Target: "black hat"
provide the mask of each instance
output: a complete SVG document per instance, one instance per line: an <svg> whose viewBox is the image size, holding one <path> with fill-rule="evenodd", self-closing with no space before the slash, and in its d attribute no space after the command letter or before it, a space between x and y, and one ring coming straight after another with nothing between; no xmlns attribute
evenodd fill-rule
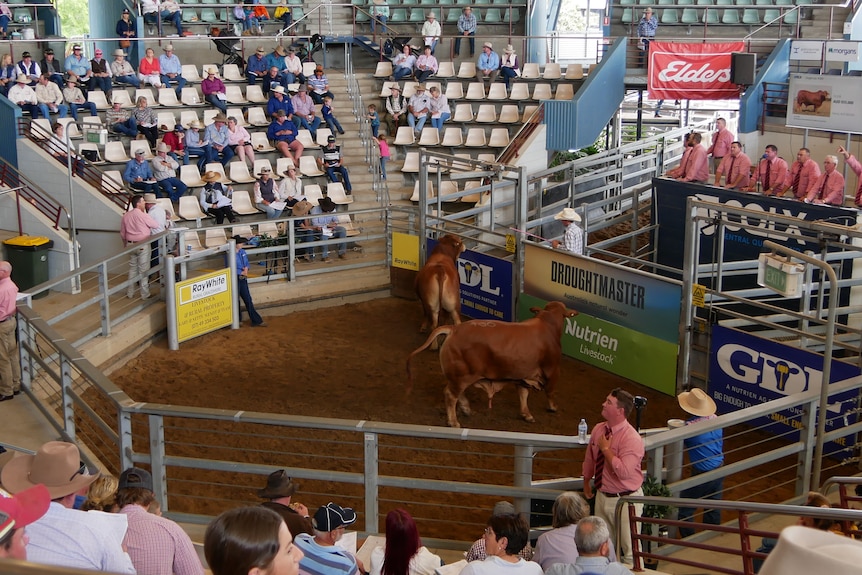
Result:
<svg viewBox="0 0 862 575"><path fill-rule="evenodd" d="M236 235L231 238L235 241L236 245L241 245L248 244L250 240L249 239L239 235Z"/></svg>
<svg viewBox="0 0 862 575"><path fill-rule="evenodd" d="M313 525L316 530L323 532L330 532L342 526L353 524L357 518L356 514L352 508L344 508L331 502L326 505L319 508L315 513L313 519Z"/></svg>
<svg viewBox="0 0 862 575"><path fill-rule="evenodd" d="M336 139L334 135L329 135L327 138L327 142L335 142L336 140Z"/></svg>
<svg viewBox="0 0 862 575"><path fill-rule="evenodd" d="M153 480L151 475L148 471L135 467L124 470L119 479L118 486L118 490L132 488L140 488L153 491Z"/></svg>
<svg viewBox="0 0 862 575"><path fill-rule="evenodd" d="M325 196L318 199L318 204L323 212L331 212L336 209L336 205L333 200Z"/></svg>
<svg viewBox="0 0 862 575"><path fill-rule="evenodd" d="M45 50L44 54L47 55L52 55L54 54L54 50L51 48L49 48Z"/></svg>
<svg viewBox="0 0 862 575"><path fill-rule="evenodd" d="M272 473L268 477L266 487L262 489L258 490L258 496L264 499L275 499L292 496L296 492L297 486L287 474L285 470L281 469Z"/></svg>
<svg viewBox="0 0 862 575"><path fill-rule="evenodd" d="M31 57L31 55L29 51L26 51L22 53L22 59L25 58Z"/></svg>

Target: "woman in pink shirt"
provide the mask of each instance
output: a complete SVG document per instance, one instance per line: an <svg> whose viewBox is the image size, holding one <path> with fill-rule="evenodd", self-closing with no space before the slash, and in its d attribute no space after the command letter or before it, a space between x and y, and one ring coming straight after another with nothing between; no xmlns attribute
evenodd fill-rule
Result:
<svg viewBox="0 0 862 575"><path fill-rule="evenodd" d="M227 118L228 138L228 144L233 150L235 154L243 162L247 157L249 161L249 167L253 170L255 158L254 151L249 133L244 127L239 125L235 117L231 116Z"/></svg>

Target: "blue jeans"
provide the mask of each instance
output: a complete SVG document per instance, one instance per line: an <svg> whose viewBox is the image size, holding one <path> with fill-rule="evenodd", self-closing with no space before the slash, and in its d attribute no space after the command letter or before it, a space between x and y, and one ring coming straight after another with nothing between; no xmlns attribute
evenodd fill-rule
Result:
<svg viewBox="0 0 862 575"><path fill-rule="evenodd" d="M45 104L38 104L38 108L45 119L50 119L50 111L49 107ZM68 107L63 104L57 106L57 112L59 118L66 118L68 111Z"/></svg>
<svg viewBox="0 0 862 575"><path fill-rule="evenodd" d="M295 114L293 119L296 126L298 128L306 129L310 131L313 139L316 139L316 132L321 123L321 118L315 116L313 122L308 122L306 118L299 116Z"/></svg>
<svg viewBox="0 0 862 575"><path fill-rule="evenodd" d="M424 126L427 120L427 115L423 115L417 118L414 114L408 112L407 117L407 121L409 126L414 129L414 131L420 132Z"/></svg>
<svg viewBox="0 0 862 575"><path fill-rule="evenodd" d="M114 77L114 82L119 84L121 83L130 85L136 88L140 88L140 81L137 77L133 75L127 76L118 76Z"/></svg>
<svg viewBox="0 0 862 575"><path fill-rule="evenodd" d="M504 77L506 88L509 89L511 80L517 77L514 68L508 67L502 67L500 70L500 74Z"/></svg>
<svg viewBox="0 0 862 575"><path fill-rule="evenodd" d="M383 179L386 179L386 165L388 158L384 157L380 157L380 167Z"/></svg>
<svg viewBox="0 0 862 575"><path fill-rule="evenodd" d="M384 15L376 15L370 19L371 30L373 34L375 31L375 21L379 21L381 25L381 34L386 34L387 30L386 24L388 20L388 17Z"/></svg>
<svg viewBox="0 0 862 575"><path fill-rule="evenodd" d="M323 103L323 98L328 96L334 100L334 95L329 91L323 93L322 95L312 91L307 92L314 102L314 103L319 105Z"/></svg>
<svg viewBox="0 0 862 575"><path fill-rule="evenodd" d="M330 115L325 120L330 130L334 132L336 131L340 134L344 134L344 130L340 124L334 116Z"/></svg>
<svg viewBox="0 0 862 575"><path fill-rule="evenodd" d="M91 80L91 88L99 88L104 92L106 96L109 96L112 88L112 82L111 77L104 77L94 76Z"/></svg>
<svg viewBox="0 0 862 575"><path fill-rule="evenodd" d="M175 91L178 97L180 97L182 89L187 83L186 79L181 76L183 75L178 75L174 78L170 78L169 76L163 74L159 76L162 83L166 88L170 88L172 82L176 84Z"/></svg>
<svg viewBox="0 0 862 575"><path fill-rule="evenodd" d="M230 146L226 146L219 152L214 146L212 149L212 161L220 161L225 167L235 155L233 150ZM221 160L217 160L219 155L221 155Z"/></svg>
<svg viewBox="0 0 862 575"><path fill-rule="evenodd" d="M341 226L336 226L333 230L333 235L329 238L327 238L321 234L316 235L315 239L319 240L328 239L338 239L346 237L346 229ZM346 253L346 242L342 242L338 244L338 255L343 257ZM322 248L322 257L327 258L329 254L329 245L325 244L321 246Z"/></svg>
<svg viewBox="0 0 862 575"><path fill-rule="evenodd" d="M8 25L11 20L9 16L3 15L1 16L0 17L0 29L2 29L2 33L5 35L7 33L8 29Z"/></svg>
<svg viewBox="0 0 862 575"><path fill-rule="evenodd" d="M166 10L161 12L161 17L163 21L173 23L177 30L177 34L182 35L183 32L181 18L181 11L179 11L172 13ZM144 19L146 23L152 25L156 24L156 16L154 11L153 13L144 14Z"/></svg>
<svg viewBox="0 0 862 575"><path fill-rule="evenodd" d="M213 162L215 160L212 147L209 144L203 147L186 147L184 153L183 161L184 165L189 165L189 156L198 156L197 166L199 171L202 171L207 163Z"/></svg>
<svg viewBox="0 0 862 575"><path fill-rule="evenodd" d="M130 117L129 119L122 123L118 123L111 126L111 129L116 132L126 135L134 139L137 135L137 122L134 117Z"/></svg>
<svg viewBox="0 0 862 575"><path fill-rule="evenodd" d="M266 213L267 219L276 219L281 216L283 210L278 210L274 208L271 204L267 205L263 203L257 203L256 206L257 208Z"/></svg>
<svg viewBox="0 0 862 575"><path fill-rule="evenodd" d="M468 33L468 38L470 46L470 56L474 55L475 51L475 32ZM461 41L464 35L460 35L455 38L454 51L455 56L459 56Z"/></svg>
<svg viewBox="0 0 862 575"><path fill-rule="evenodd" d="M205 96L205 100L221 111L221 112L226 113L227 109L226 101L220 99L214 94L210 94Z"/></svg>
<svg viewBox="0 0 862 575"><path fill-rule="evenodd" d="M72 116L77 123L78 119L78 109L84 109L89 110L90 116L94 117L98 115L96 107L94 102L87 102L82 104L74 103L70 103L69 106Z"/></svg>
<svg viewBox="0 0 862 575"><path fill-rule="evenodd" d="M174 176L173 178L167 178L158 182L159 187L164 193L168 195L173 202L178 202L180 197L181 197L187 192L187 185Z"/></svg>
<svg viewBox="0 0 862 575"><path fill-rule="evenodd" d="M145 193L152 193L157 194L159 187L157 183L153 182L151 183L143 181L138 182L129 182L129 186L135 190L141 191Z"/></svg>
<svg viewBox="0 0 862 575"><path fill-rule="evenodd" d="M325 169L328 179L332 182L337 182L338 180L336 177L336 172L341 174L343 180L343 184L346 192L351 193L352 189L349 178L348 174L348 170L343 166L336 166L334 167L326 167Z"/></svg>
<svg viewBox="0 0 862 575"><path fill-rule="evenodd" d="M259 325L263 323L263 320L256 310L253 303L250 292L247 279L238 276L237 279L238 290L237 288L238 297L244 304L252 325ZM239 314L240 322L242 317L242 311L240 307Z"/></svg>
<svg viewBox="0 0 862 575"><path fill-rule="evenodd" d="M442 113L439 118L431 118L431 122L432 126L442 132L443 125L452 115L448 113Z"/></svg>
<svg viewBox="0 0 862 575"><path fill-rule="evenodd" d="M707 499L720 500L722 497L723 478L719 478L682 491L680 497L684 498L699 499ZM703 523L715 525L720 524L720 511L716 509L708 509L704 509ZM682 507L678 507L678 519L681 521L691 521L695 510L694 508ZM680 527L679 532L682 537L687 537L694 534L694 530L689 528ZM698 474L695 469L694 474Z"/></svg>
<svg viewBox="0 0 862 575"><path fill-rule="evenodd" d="M395 81L400 80L413 74L412 68L406 67L399 67L401 66L395 68L393 72L393 77Z"/></svg>

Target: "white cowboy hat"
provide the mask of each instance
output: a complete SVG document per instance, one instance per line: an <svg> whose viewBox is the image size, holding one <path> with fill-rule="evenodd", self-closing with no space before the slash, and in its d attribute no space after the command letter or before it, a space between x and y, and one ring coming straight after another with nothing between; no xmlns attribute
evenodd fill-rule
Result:
<svg viewBox="0 0 862 575"><path fill-rule="evenodd" d="M712 398L705 392L699 388L694 388L690 391L680 393L677 398L680 406L683 410L692 415L705 417L715 414L716 410L716 405Z"/></svg>
<svg viewBox="0 0 862 575"><path fill-rule="evenodd" d="M567 221L580 222L581 218L577 212L572 208L565 208L554 216L554 220L563 220Z"/></svg>
<svg viewBox="0 0 862 575"><path fill-rule="evenodd" d="M769 554L759 571L760 575L795 575L813 573L857 573L862 562L862 542L833 533L800 526L789 526L782 530L776 546Z"/></svg>

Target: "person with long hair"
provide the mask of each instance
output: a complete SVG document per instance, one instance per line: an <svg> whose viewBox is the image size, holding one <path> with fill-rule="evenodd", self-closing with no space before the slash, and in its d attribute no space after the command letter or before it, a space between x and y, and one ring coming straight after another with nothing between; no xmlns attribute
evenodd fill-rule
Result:
<svg viewBox="0 0 862 575"><path fill-rule="evenodd" d="M543 571L540 565L532 561L525 561L518 553L527 545L529 537L529 526L523 515L508 514L492 516L488 521L484 534L486 557L484 561L472 561L462 570L461 575L495 575L503 571L510 575L542 575Z"/></svg>
<svg viewBox="0 0 862 575"><path fill-rule="evenodd" d="M546 570L556 563L572 564L578 556L578 551L575 544L575 537L578 522L583 518L589 515L589 506L582 496L575 492L567 491L558 495L554 502L552 510L552 523L553 529L542 534L538 538L532 560L538 563ZM616 560L613 544L609 542L609 557L612 562Z"/></svg>
<svg viewBox="0 0 862 575"><path fill-rule="evenodd" d="M142 96L137 99L135 108L132 112L132 116L136 119L138 133L143 135L148 142L151 150L155 148L158 137L157 117L153 109L148 106L147 98Z"/></svg>
<svg viewBox="0 0 862 575"><path fill-rule="evenodd" d="M386 540L385 549L379 546L372 550L369 575L433 575L436 569L443 565L440 557L430 552L426 547L422 546L416 523L410 514L405 509L396 509L387 513L386 522Z"/></svg>
<svg viewBox="0 0 862 575"><path fill-rule="evenodd" d="M117 502L118 479L112 475L108 474L103 474L89 486L87 497L81 507L81 511L88 511L93 510L114 513L120 511Z"/></svg>
<svg viewBox="0 0 862 575"><path fill-rule="evenodd" d="M299 571L299 562L303 557L303 552L293 544L293 537L279 514L267 508L256 506L238 508L227 511L218 516L207 528L204 539L204 549L206 560L213 575L297 575Z"/></svg>

